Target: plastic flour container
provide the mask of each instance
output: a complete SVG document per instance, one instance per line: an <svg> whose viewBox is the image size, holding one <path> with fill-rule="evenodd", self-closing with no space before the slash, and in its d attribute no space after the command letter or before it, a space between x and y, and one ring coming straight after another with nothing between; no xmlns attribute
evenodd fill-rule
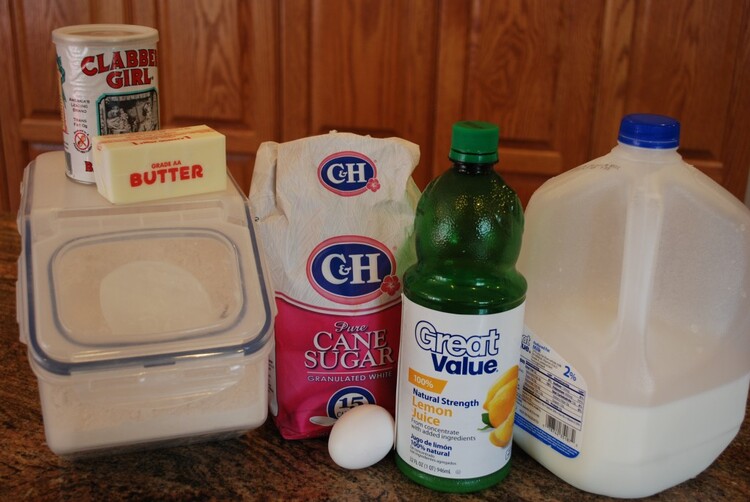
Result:
<svg viewBox="0 0 750 502"><path fill-rule="evenodd" d="M272 347L274 307L263 268L246 199L234 182L224 191L148 203L113 206L92 187L67 181L63 152L40 155L25 171L18 225L22 240L17 289L17 315L22 341L28 345L29 361L38 380L47 444L58 455L72 456L236 436L264 423L267 413L268 356Z"/></svg>

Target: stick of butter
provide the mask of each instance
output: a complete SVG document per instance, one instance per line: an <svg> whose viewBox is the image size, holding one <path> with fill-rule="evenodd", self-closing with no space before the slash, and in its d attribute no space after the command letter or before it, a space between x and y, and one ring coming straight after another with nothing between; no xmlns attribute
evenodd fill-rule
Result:
<svg viewBox="0 0 750 502"><path fill-rule="evenodd" d="M92 144L95 179L98 191L112 203L117 204L163 199L208 192L225 190L227 182L225 136L205 125L95 137Z"/></svg>

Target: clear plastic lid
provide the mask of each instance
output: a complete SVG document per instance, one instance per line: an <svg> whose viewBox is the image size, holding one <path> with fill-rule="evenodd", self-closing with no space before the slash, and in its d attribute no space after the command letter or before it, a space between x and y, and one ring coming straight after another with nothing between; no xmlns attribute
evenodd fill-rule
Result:
<svg viewBox="0 0 750 502"><path fill-rule="evenodd" d="M251 354L262 348L272 335L273 307L263 270L246 199L234 182L228 183L226 191L150 203L114 206L101 197L93 186L76 183L66 178L63 153L50 153L39 156L25 171L22 205L18 221L23 247L19 267L19 321L22 337L29 344L35 363L51 373L67 374L77 370L172 364L183 358L213 357L229 353Z"/></svg>

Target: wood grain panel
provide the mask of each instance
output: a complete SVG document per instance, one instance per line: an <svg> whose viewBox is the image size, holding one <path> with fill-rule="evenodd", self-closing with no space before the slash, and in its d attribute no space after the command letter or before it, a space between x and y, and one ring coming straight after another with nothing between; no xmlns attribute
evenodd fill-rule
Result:
<svg viewBox="0 0 750 502"><path fill-rule="evenodd" d="M723 180L723 185L741 200L750 206L750 185L749 181L750 161L750 2L744 2L740 18L741 22L740 37L737 52L734 56L735 64L732 86L730 93L732 99L727 113L723 149L725 162L728 168Z"/></svg>
<svg viewBox="0 0 750 502"><path fill-rule="evenodd" d="M464 100L467 77L467 53L470 39L471 13L467 0L445 0L440 14L436 81L435 124L432 157L434 161L429 170L429 175L432 179L449 167L448 155L451 141L451 124L462 118L467 118L464 113Z"/></svg>
<svg viewBox="0 0 750 502"><path fill-rule="evenodd" d="M609 152L615 144L618 134L620 119L626 112L626 97L630 75L632 34L636 20L636 3L631 0L608 0L605 5L605 15L603 23L602 41L597 92L595 99L595 115L592 129L590 158L596 158Z"/></svg>
<svg viewBox="0 0 750 502"><path fill-rule="evenodd" d="M166 96L169 106L164 108L166 122L193 123L198 119L234 123L241 122L244 107L241 80L241 53L249 49L240 45L242 25L248 20L238 18L237 0L206 0L192 2L192 8L186 10L176 3L164 3L163 16L164 30L161 37L161 50L165 55L160 70L171 76L161 87L162 94Z"/></svg>
<svg viewBox="0 0 750 502"><path fill-rule="evenodd" d="M430 155L432 138L436 25L437 16L436 3L426 0L403 2L395 0L326 0L307 2L305 6L297 2L284 2L284 54L291 54L284 62L285 76L284 112L287 129L281 134L285 138L325 133L333 129L381 137L397 136L421 145L422 159L414 177L424 187L430 176L426 166L431 163ZM290 33L299 23L308 23L308 27L299 28L302 36ZM310 62L294 67L305 54Z"/></svg>
<svg viewBox="0 0 750 502"><path fill-rule="evenodd" d="M226 135L230 170L245 191L249 188L255 152L262 141L278 139L278 14L276 3L270 0L249 2L233 0L196 0L188 10L176 3L163 1L159 3L160 54L160 97L163 127L189 125L206 123Z"/></svg>
<svg viewBox="0 0 750 502"><path fill-rule="evenodd" d="M42 9L38 1L30 0L19 1L15 5L15 25L18 29L15 50L19 57L20 81L22 87L23 113L24 118L32 118L59 119L59 94L56 70L56 52L51 37L51 31L57 27L90 22L89 12L90 2L83 0L47 2Z"/></svg>
<svg viewBox="0 0 750 502"><path fill-rule="evenodd" d="M457 120L483 120L498 123L501 129L500 170L509 179L512 174L515 188L525 201L533 190L546 178L586 161L588 153L587 139L591 129L602 21L604 14L603 4L595 1L513 1L503 2L450 0L441 18L440 65L437 72L442 75L457 71L459 75L439 84L435 158L449 148L451 123Z"/></svg>
<svg viewBox="0 0 750 502"><path fill-rule="evenodd" d="M724 57L727 53L736 54L739 41L741 17L739 13L741 6L737 1L713 0L677 0L671 1L640 2L634 34L634 58L628 95L631 107L653 109L657 112L679 117L685 127L681 135L683 144L694 150L720 156L723 132L736 60Z"/></svg>
<svg viewBox="0 0 750 502"><path fill-rule="evenodd" d="M281 7L280 40L281 46L281 105L280 109L281 117L281 141L289 141L309 135L310 131L310 119L311 93L309 84L312 68L310 38L310 34L312 30L311 15L312 7L310 1L288 0L282 0Z"/></svg>
<svg viewBox="0 0 750 502"><path fill-rule="evenodd" d="M598 123L601 127L594 149L596 154L604 153L615 144L619 120L623 114L637 112L660 113L678 118L682 126L680 150L686 160L700 168L720 183L726 183L731 177L732 168L726 164L728 149L736 148L725 140L734 125L727 118L736 107L733 100L748 92L737 87L736 74L742 71L740 58L726 56L741 53L743 41L746 45L747 1L697 0L611 2L612 10L626 11L627 22L619 24L616 19L609 19L616 34L612 37L615 47L629 49L626 79L619 71L617 86L619 93L603 101L616 104L614 109L622 112L605 118L603 111ZM608 57L602 61L602 67L612 66ZM744 187L737 186L736 195L744 194ZM629 24L632 28L628 38L626 31Z"/></svg>
<svg viewBox="0 0 750 502"><path fill-rule="evenodd" d="M2 173L0 177L0 209L7 211L14 207L13 202L17 205L17 187L20 180L18 176L20 169L16 166L23 165L25 158L20 148L21 142L20 134L17 125L21 115L21 108L19 104L19 94L18 79L10 77L17 74L17 61L14 51L10 50L0 60L0 73L8 77L0 79L0 95L6 100L0 108L0 169ZM14 47L14 25L12 21L12 7L10 2L0 2L0 47Z"/></svg>

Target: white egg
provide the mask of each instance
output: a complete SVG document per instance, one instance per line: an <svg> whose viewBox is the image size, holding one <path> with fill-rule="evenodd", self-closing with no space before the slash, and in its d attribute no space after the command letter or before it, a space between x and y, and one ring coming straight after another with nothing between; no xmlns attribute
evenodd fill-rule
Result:
<svg viewBox="0 0 750 502"><path fill-rule="evenodd" d="M336 464L347 469L360 469L373 465L385 457L393 447L394 439L394 420L390 413L380 405L364 404L351 409L344 413L336 422L331 430L328 442L329 455Z"/></svg>

